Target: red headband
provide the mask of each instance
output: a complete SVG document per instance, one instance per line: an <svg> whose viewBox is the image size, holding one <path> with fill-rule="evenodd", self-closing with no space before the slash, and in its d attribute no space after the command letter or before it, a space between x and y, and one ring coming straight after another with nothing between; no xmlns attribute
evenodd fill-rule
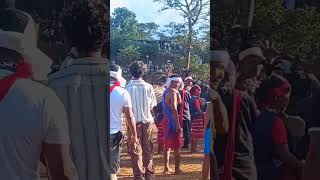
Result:
<svg viewBox="0 0 320 180"><path fill-rule="evenodd" d="M278 97L283 96L287 94L290 88L289 83L288 81L284 81L279 87L273 88L272 89L270 93L268 93L268 94L264 99L262 103L262 106L265 107L270 105L274 103L275 102L275 98Z"/></svg>

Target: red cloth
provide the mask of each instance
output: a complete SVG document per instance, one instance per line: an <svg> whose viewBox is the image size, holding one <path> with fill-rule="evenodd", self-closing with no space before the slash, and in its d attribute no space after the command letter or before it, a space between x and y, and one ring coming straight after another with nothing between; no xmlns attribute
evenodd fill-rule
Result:
<svg viewBox="0 0 320 180"><path fill-rule="evenodd" d="M163 142L165 149L169 149L176 150L181 148L183 144L183 140L181 136L180 135L171 133L171 136L169 137L165 137L167 136L168 124L168 120L166 117L163 119L162 128L162 132L164 136L163 141L165 142ZM182 127L182 123L180 122L179 122L181 127Z"/></svg>
<svg viewBox="0 0 320 180"><path fill-rule="evenodd" d="M272 136L274 144L288 144L288 138L287 131L285 127L285 125L282 119L278 118L276 118L273 123L272 130Z"/></svg>
<svg viewBox="0 0 320 180"><path fill-rule="evenodd" d="M195 106L198 112L201 112L201 105L200 100L198 97L195 101Z"/></svg>
<svg viewBox="0 0 320 180"><path fill-rule="evenodd" d="M31 67L27 62L23 61L22 62L18 64L17 69L15 73L11 74L0 80L0 101L4 100L3 99L7 94L12 86L16 81L17 79L22 78L26 78L24 79L31 78L32 74Z"/></svg>
<svg viewBox="0 0 320 180"><path fill-rule="evenodd" d="M116 81L113 86L111 86L109 90L109 94L111 94L113 90L117 87L120 87L121 83L120 85L120 81Z"/></svg>
<svg viewBox="0 0 320 180"><path fill-rule="evenodd" d="M235 143L236 130L237 120L237 116L240 111L240 104L241 98L239 93L236 89L234 92L234 97L233 106L230 118L231 122L229 124L229 129L225 155L224 171L224 175L223 180L231 180L233 179L232 175L232 171L234 156Z"/></svg>
<svg viewBox="0 0 320 180"><path fill-rule="evenodd" d="M183 137L179 136L181 135L179 134L170 133L170 137L167 137L168 133L167 134L168 128L168 119L165 117L164 117L162 125L162 130L164 138L163 139L164 143L164 148L166 149L170 149L174 150L181 149L181 148L183 145L184 141ZM185 104L184 106L185 100L184 102L185 94L185 90L183 90L181 100L182 98L181 106L179 114L179 118L178 120L181 128L182 126L183 128L183 115Z"/></svg>
<svg viewBox="0 0 320 180"><path fill-rule="evenodd" d="M204 138L205 129L204 128L204 119L202 118L198 118L200 119L193 119L191 123L191 137L194 138L200 139Z"/></svg>

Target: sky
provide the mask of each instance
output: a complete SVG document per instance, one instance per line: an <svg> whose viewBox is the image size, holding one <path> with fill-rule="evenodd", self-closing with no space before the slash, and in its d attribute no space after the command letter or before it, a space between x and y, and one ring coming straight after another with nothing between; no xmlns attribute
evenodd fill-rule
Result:
<svg viewBox="0 0 320 180"><path fill-rule="evenodd" d="M181 23L185 22L183 17L178 14L180 13L174 10L168 10L160 12L159 13L159 9L163 6L161 4L153 2L153 0L112 0L110 1L111 13L113 13L114 9L120 7L125 7L136 14L136 15L138 22L145 23L150 22L154 22L162 27L163 27L171 22L174 22Z"/></svg>
<svg viewBox="0 0 320 180"><path fill-rule="evenodd" d="M125 7L136 14L136 19L137 19L139 23L143 23L154 22L160 26L159 30L164 30L165 28L164 26L169 24L170 22L181 23L186 23L185 19L181 16L179 11L171 9L159 12L162 6L162 4L154 2L152 1L154 0L110 0L110 8L111 16L112 14L116 8L121 7ZM195 26L197 27L199 24ZM198 35L201 36L201 34ZM153 37L156 38L158 37Z"/></svg>

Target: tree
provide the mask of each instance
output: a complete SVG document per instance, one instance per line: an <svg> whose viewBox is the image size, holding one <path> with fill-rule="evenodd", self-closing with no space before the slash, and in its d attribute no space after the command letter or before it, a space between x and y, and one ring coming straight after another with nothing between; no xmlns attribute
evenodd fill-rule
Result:
<svg viewBox="0 0 320 180"><path fill-rule="evenodd" d="M195 77L201 80L209 80L210 76L210 67L208 63L202 64L200 64L200 62L201 58L197 55L193 55L191 58L190 67L190 69L189 69ZM182 74L186 69L185 70L186 64L187 63L185 60L181 59L174 62L175 73L177 73Z"/></svg>
<svg viewBox="0 0 320 180"><path fill-rule="evenodd" d="M130 64L132 61L139 60L141 54L139 50L140 48L136 46L132 45L129 45L129 46L123 49L120 49L120 55L122 58L129 59Z"/></svg>
<svg viewBox="0 0 320 180"><path fill-rule="evenodd" d="M156 35L158 30L159 26L153 22L147 23L140 23L136 20L136 16L134 12L132 12L126 8L118 8L114 10L114 11L111 17L110 37L111 46L110 50L110 54L111 58L116 58L121 49L127 49L131 44L135 47L139 47L140 51L139 50L140 55L147 55L151 56L157 53L158 47L153 43L146 43L144 42L152 41L154 36Z"/></svg>
<svg viewBox="0 0 320 180"><path fill-rule="evenodd" d="M164 11L170 9L174 9L178 11L180 11L182 16L187 19L187 23L186 24L188 28L187 41L187 56L186 58L188 63L187 64L187 68L189 71L190 67L191 55L194 30L195 25L201 21L201 19L206 19L207 12L209 8L209 0L153 0L154 2L158 2L162 4L163 6L160 11Z"/></svg>

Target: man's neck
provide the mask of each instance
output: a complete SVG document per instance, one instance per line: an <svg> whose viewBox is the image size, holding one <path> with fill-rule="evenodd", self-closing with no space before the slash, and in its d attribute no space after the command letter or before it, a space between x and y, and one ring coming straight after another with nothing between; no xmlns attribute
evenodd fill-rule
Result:
<svg viewBox="0 0 320 180"><path fill-rule="evenodd" d="M142 77L138 78L134 78L133 76L133 80L143 80Z"/></svg>
<svg viewBox="0 0 320 180"><path fill-rule="evenodd" d="M87 52L81 51L77 51L78 53L78 57L81 58L91 57L92 58L99 58L103 57L101 55L101 51L99 50L95 51Z"/></svg>

